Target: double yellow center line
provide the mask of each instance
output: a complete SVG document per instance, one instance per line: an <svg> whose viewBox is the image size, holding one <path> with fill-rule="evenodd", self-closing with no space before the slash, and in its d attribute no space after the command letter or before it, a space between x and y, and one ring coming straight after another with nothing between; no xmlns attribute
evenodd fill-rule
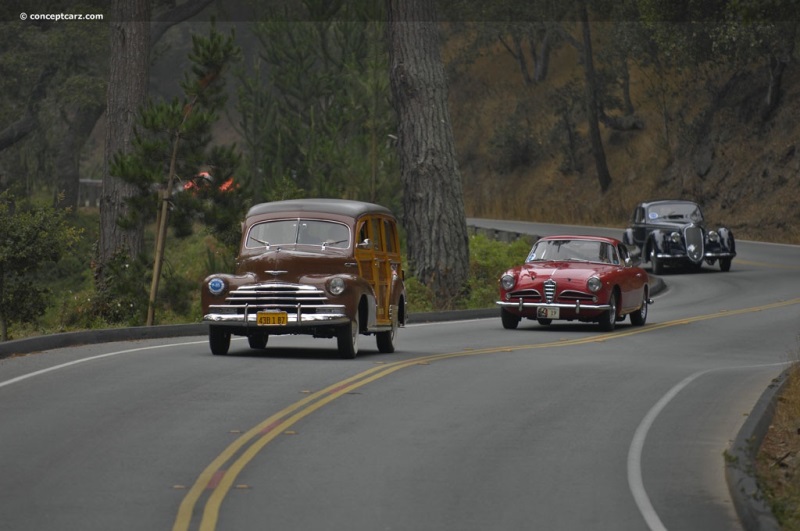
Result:
<svg viewBox="0 0 800 531"><path fill-rule="evenodd" d="M200 531L213 531L216 527L222 502L243 469L265 446L300 420L340 397L374 381L406 368L452 358L557 347L573 346L619 338L695 322L768 310L800 304L800 297L765 305L737 310L723 311L716 313L626 329L610 334L595 335L579 339L558 341L536 344L485 348L425 356L374 367L318 391L272 415L239 437L205 468L183 499L173 526L173 531L189 531L196 507L203 496L208 495L198 527Z"/></svg>

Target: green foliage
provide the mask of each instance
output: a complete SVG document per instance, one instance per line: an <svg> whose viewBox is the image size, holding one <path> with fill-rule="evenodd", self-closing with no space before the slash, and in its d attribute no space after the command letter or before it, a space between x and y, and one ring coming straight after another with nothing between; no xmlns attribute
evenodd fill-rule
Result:
<svg viewBox="0 0 800 531"><path fill-rule="evenodd" d="M236 44L233 32L225 38L212 24L208 37L192 35L193 48L190 54L191 72L185 74L181 86L184 92L184 98L175 98L171 101L151 101L140 112L134 135L132 152L126 154L118 153L112 158L111 173L136 186L140 193L131 199L130 218L119 220L122 226L135 226L143 221L152 220L161 204L158 192L177 186L173 178L193 179L201 171L209 169L215 178L224 180L233 175L240 161L234 146L216 146L210 149L212 125L218 120L218 113L226 101L224 72L229 65L239 59L241 51ZM187 211L175 217L180 226L186 228L186 218L201 214L198 203L184 200L176 202Z"/></svg>
<svg viewBox="0 0 800 531"><path fill-rule="evenodd" d="M65 212L23 203L15 203L15 199L6 191L0 194L0 340L8 340L8 329L11 324L35 321L42 315L47 305L49 289L37 280L36 274L44 268L49 267L67 253L79 236L79 231L67 222Z"/></svg>
<svg viewBox="0 0 800 531"><path fill-rule="evenodd" d="M481 234L470 236L470 271L468 283L468 295L463 305L467 308L492 308L499 294L498 281L501 274L507 269L524 261L531 247L531 242L527 239L521 238L509 243L491 239Z"/></svg>
<svg viewBox="0 0 800 531"><path fill-rule="evenodd" d="M99 0L86 0L76 3L54 0L49 0L35 5L18 2L4 2L0 6L0 119L1 129L23 118L29 111L38 118L37 128L18 143L0 152L0 164L3 168L3 182L0 189L12 189L19 195L28 195L33 186L52 183L56 166L57 148L64 140L64 130L79 110L88 108L97 109L105 105L106 76L107 72L108 22L98 21L45 22L20 19L20 12L55 13L101 13L107 10L107 2Z"/></svg>
<svg viewBox="0 0 800 531"><path fill-rule="evenodd" d="M469 276L466 295L453 303L453 309L481 309L494 307L499 293L498 281L501 274L507 269L524 261L533 243L527 238L522 238L509 242L498 241L481 234L471 235L469 242L470 250ZM433 292L414 277L409 276L405 283L411 312L418 312L440 310L434 303Z"/></svg>
<svg viewBox="0 0 800 531"><path fill-rule="evenodd" d="M270 16L260 17L253 30L260 43L259 55L248 74L241 73L238 109L242 118L239 127L245 144L244 185L256 201L303 196L345 197L379 202L392 206L397 201L399 182L396 178L395 148L391 141L395 120L389 98L388 57L384 42L383 4L365 0L346 3L314 2L264 7Z"/></svg>
<svg viewBox="0 0 800 531"><path fill-rule="evenodd" d="M96 287L94 297L89 296L85 305L76 311L74 319L65 323L66 326L79 326L83 323L101 323L132 326L142 324L147 311L148 303L148 295L147 288L151 279L150 267L144 258L132 259L128 257L127 253L117 253L104 268L104 283Z"/></svg>
<svg viewBox="0 0 800 531"><path fill-rule="evenodd" d="M211 129L226 101L224 72L229 66L240 59L241 50L235 43L234 32L224 37L212 23L208 36L192 35L191 67L182 80L183 98L175 98L171 101L152 101L140 111L131 152L115 154L112 162L111 173L136 186L139 193L128 200L131 207L127 218L118 221L124 227L138 226L157 216L157 250L154 257L152 295L156 302L161 273L165 217L171 217L178 236L185 237L191 233L195 219L207 222L210 231L229 243L233 240L232 229L237 227L246 206L235 184L222 188L226 181L233 178L241 160L235 146L211 146ZM103 301L102 317L111 320L126 320L138 315L139 294L136 285L127 285L125 276L111 274L118 286L105 285L98 289L105 300L109 291L118 296L131 299L130 304L118 306L123 313L116 312L112 301ZM175 294L185 286L172 274L167 295L168 305L179 312L186 311ZM180 176L195 183L192 190L175 193ZM203 170L211 173L211 182L197 178ZM147 316L147 323L152 322L153 315L151 311ZM164 201L169 201L169 209L163 211ZM173 210L175 215L169 216L169 210ZM113 293L125 287L126 291Z"/></svg>

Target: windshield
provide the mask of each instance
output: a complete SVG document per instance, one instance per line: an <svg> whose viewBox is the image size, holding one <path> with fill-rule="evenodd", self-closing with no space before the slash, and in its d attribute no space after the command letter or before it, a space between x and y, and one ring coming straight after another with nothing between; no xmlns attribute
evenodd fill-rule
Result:
<svg viewBox="0 0 800 531"><path fill-rule="evenodd" d="M609 243L592 240L570 239L572 240L541 240L534 245L530 252L526 262L541 261L578 261L599 262L619 264L619 260L615 247Z"/></svg>
<svg viewBox="0 0 800 531"><path fill-rule="evenodd" d="M650 206L648 210L648 218L651 220L661 219L666 220L691 221L698 222L702 221L702 215L698 206L692 203L669 203Z"/></svg>
<svg viewBox="0 0 800 531"><path fill-rule="evenodd" d="M278 220L259 223L251 227L245 244L246 248L266 247L297 244L319 246L325 248L340 248L344 249L349 247L350 232L348 227L342 223L320 220L297 219Z"/></svg>

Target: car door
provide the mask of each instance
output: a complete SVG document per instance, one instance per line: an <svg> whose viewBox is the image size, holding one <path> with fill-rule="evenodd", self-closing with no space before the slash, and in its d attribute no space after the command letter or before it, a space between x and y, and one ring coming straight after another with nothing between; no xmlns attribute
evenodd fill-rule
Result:
<svg viewBox="0 0 800 531"><path fill-rule="evenodd" d="M613 262L619 264L620 283L622 294L621 308L626 311L632 310L637 308L643 299L644 295L644 285L646 281L646 274L638 267L627 261L630 257L623 245L610 247L615 251L613 256L618 257L618 262Z"/></svg>
<svg viewBox="0 0 800 531"><path fill-rule="evenodd" d="M374 238L371 234L371 218L365 217L358 221L356 232L357 236L356 242L356 246L354 254L359 267L359 276L369 283L373 288L375 284L374 263L375 257L374 242Z"/></svg>
<svg viewBox="0 0 800 531"><path fill-rule="evenodd" d="M645 210L643 206L639 205L635 209L632 220L632 230L634 243L644 252L646 242L648 235L647 221L645 215Z"/></svg>
<svg viewBox="0 0 800 531"><path fill-rule="evenodd" d="M376 300L375 317L378 324L387 324L389 320L389 290L391 278L391 265L387 255L385 238L383 232L382 222L383 218L376 215L368 215L359 222L357 231L358 237L358 243L355 254L359 267L360 276L372 285Z"/></svg>

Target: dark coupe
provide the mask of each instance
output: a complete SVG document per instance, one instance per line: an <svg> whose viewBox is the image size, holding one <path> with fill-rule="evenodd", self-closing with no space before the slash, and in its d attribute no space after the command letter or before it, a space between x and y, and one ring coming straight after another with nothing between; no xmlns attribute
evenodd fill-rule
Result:
<svg viewBox="0 0 800 531"><path fill-rule="evenodd" d="M604 331L613 331L617 322L630 315L632 324L640 326L645 324L649 301L648 273L636 265L621 242L613 238L586 236L550 236L539 239L532 248L524 264L507 270L500 278L500 300L496 303L501 309L501 323L507 330L516 328L522 318L536 320L542 325L550 325L553 320L597 322Z"/></svg>
<svg viewBox="0 0 800 531"><path fill-rule="evenodd" d="M638 204L634 210L629 225L623 236L623 241L626 245L638 247L642 254L643 260L650 262L653 274L662 274L666 265L683 265L700 270L703 261L713 266L718 260L721 271L730 271L732 260L736 255L733 233L724 227L709 228L705 221L700 206L691 201L679 200L660 200Z"/></svg>

